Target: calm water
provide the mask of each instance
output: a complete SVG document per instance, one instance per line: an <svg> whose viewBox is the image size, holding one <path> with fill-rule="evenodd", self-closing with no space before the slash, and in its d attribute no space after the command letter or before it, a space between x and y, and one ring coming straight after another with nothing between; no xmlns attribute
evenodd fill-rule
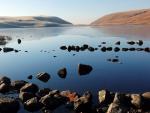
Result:
<svg viewBox="0 0 150 113"><path fill-rule="evenodd" d="M6 53L0 52L0 76L5 75L9 77L13 80L24 80L38 84L42 87L46 87L54 89L66 90L69 89L74 91L83 92L88 90L92 91L96 94L99 89L108 89L112 91L131 92L141 92L150 90L150 84L149 86L150 78L150 53L144 52L108 52L102 52L99 50L92 52L87 51L81 52L69 52L60 50L59 47L63 45L79 45L88 44L94 47L98 47L98 45L106 46L119 47L140 47L137 45L133 45L133 46L126 44L126 41L132 40L136 40L140 39L144 40L144 45L141 47L150 47L150 32L149 34L150 26L126 26L124 27L121 26L117 27L103 27L99 28L87 27L71 27L55 28L17 29L0 29L0 35L7 35L12 37L12 40L5 45L1 45L0 48L7 47L12 47L21 51L17 53L13 52ZM78 75L77 67L79 63L88 64L92 66L93 70L90 74L83 76ZM47 72L51 75L51 79L46 84L36 79L35 75L39 72ZM64 79L60 78L57 74L58 70L63 67L66 67L68 71L67 77ZM110 58L114 58L118 55L121 63L111 63L106 60ZM121 40L121 46L116 46L114 42ZM31 80L28 80L27 77L29 75L33 75L35 77ZM18 38L22 39L22 43L18 45L17 40ZM100 43L106 41L105 45ZM77 54L74 57L73 54ZM55 58L52 56L58 56Z"/></svg>

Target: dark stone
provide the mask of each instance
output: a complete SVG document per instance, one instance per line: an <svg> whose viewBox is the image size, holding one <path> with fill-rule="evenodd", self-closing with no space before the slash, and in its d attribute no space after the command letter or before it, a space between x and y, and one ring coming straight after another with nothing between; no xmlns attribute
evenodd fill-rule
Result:
<svg viewBox="0 0 150 113"><path fill-rule="evenodd" d="M28 100L24 103L24 108L28 111L32 112L39 111L42 107L42 105L39 101L37 97L33 97L35 98L32 98Z"/></svg>
<svg viewBox="0 0 150 113"><path fill-rule="evenodd" d="M137 51L144 51L144 48L136 48Z"/></svg>
<svg viewBox="0 0 150 113"><path fill-rule="evenodd" d="M43 88L45 89L40 89L38 93L37 92L37 96L41 98L42 97L50 93L51 90L48 88Z"/></svg>
<svg viewBox="0 0 150 113"><path fill-rule="evenodd" d="M119 52L120 50L120 48L119 47L115 47L114 50L115 52Z"/></svg>
<svg viewBox="0 0 150 113"><path fill-rule="evenodd" d="M27 83L27 82L23 80L15 80L17 81L13 81L11 84L11 85L14 90L18 90L18 92L21 88L22 87Z"/></svg>
<svg viewBox="0 0 150 113"><path fill-rule="evenodd" d="M10 85L11 81L8 77L2 76L4 77L0 77L0 93L4 93L9 92L10 88Z"/></svg>
<svg viewBox="0 0 150 113"><path fill-rule="evenodd" d="M9 52L14 51L14 48L4 47L3 50L3 52Z"/></svg>
<svg viewBox="0 0 150 113"><path fill-rule="evenodd" d="M142 104L142 99L140 94L131 94L131 100L132 98L131 102L134 107L138 109L141 108Z"/></svg>
<svg viewBox="0 0 150 113"><path fill-rule="evenodd" d="M67 69L65 68L63 68L59 70L58 73L59 77L64 78L66 78L67 73Z"/></svg>
<svg viewBox="0 0 150 113"><path fill-rule="evenodd" d="M9 78L5 76L1 77L0 78L0 84L5 83L5 84L9 84L10 86L11 82L10 78Z"/></svg>
<svg viewBox="0 0 150 113"><path fill-rule="evenodd" d="M122 48L122 51L126 51L125 52L129 50L128 48Z"/></svg>
<svg viewBox="0 0 150 113"><path fill-rule="evenodd" d="M137 49L133 48L129 48L130 51L135 51Z"/></svg>
<svg viewBox="0 0 150 113"><path fill-rule="evenodd" d="M150 92L146 92L142 94L142 97L143 101L142 99L143 104L142 108L145 110L150 110L149 107L150 109Z"/></svg>
<svg viewBox="0 0 150 113"><path fill-rule="evenodd" d="M112 51L112 49L114 48L110 47L105 48L108 50L106 51Z"/></svg>
<svg viewBox="0 0 150 113"><path fill-rule="evenodd" d="M150 48L148 47L144 49L146 53L147 52L150 52Z"/></svg>
<svg viewBox="0 0 150 113"><path fill-rule="evenodd" d="M35 95L35 94L27 92L20 92L19 97L19 99L23 102L24 102L36 96Z"/></svg>
<svg viewBox="0 0 150 113"><path fill-rule="evenodd" d="M34 77L31 75L30 75L26 78L31 79Z"/></svg>
<svg viewBox="0 0 150 113"><path fill-rule="evenodd" d="M92 52L95 50L93 47L89 47L88 49L91 53Z"/></svg>
<svg viewBox="0 0 150 113"><path fill-rule="evenodd" d="M18 101L16 99L8 97L0 97L0 113L17 113L20 107L20 105Z"/></svg>
<svg viewBox="0 0 150 113"><path fill-rule="evenodd" d="M119 41L114 44L116 45L120 45L122 43Z"/></svg>
<svg viewBox="0 0 150 113"><path fill-rule="evenodd" d="M85 44L83 46L84 49L88 49L89 45Z"/></svg>
<svg viewBox="0 0 150 113"><path fill-rule="evenodd" d="M42 72L37 74L37 79L38 79L44 82L48 82L49 78L50 80L50 75L49 74L45 72Z"/></svg>
<svg viewBox="0 0 150 113"><path fill-rule="evenodd" d="M107 48L106 47L102 47L101 50L102 52L106 52L107 50Z"/></svg>
<svg viewBox="0 0 150 113"><path fill-rule="evenodd" d="M128 41L127 44L134 45L136 43L133 41Z"/></svg>
<svg viewBox="0 0 150 113"><path fill-rule="evenodd" d="M88 74L93 70L92 66L83 64L79 64L78 67L78 71L79 75L84 75Z"/></svg>
<svg viewBox="0 0 150 113"><path fill-rule="evenodd" d="M27 92L34 93L38 92L39 89L37 85L36 84L28 83L24 85L20 90L20 92Z"/></svg>
<svg viewBox="0 0 150 113"><path fill-rule="evenodd" d="M106 42L102 42L102 44L106 44Z"/></svg>
<svg viewBox="0 0 150 113"><path fill-rule="evenodd" d="M21 44L21 39L19 39L17 40L18 44Z"/></svg>
<svg viewBox="0 0 150 113"><path fill-rule="evenodd" d="M119 59L115 58L111 60L113 61L111 62L115 63L119 62Z"/></svg>
<svg viewBox="0 0 150 113"><path fill-rule="evenodd" d="M136 43L140 46L141 46L145 43L141 40L140 40Z"/></svg>
<svg viewBox="0 0 150 113"><path fill-rule="evenodd" d="M17 53L20 51L18 50L13 50Z"/></svg>
<svg viewBox="0 0 150 113"><path fill-rule="evenodd" d="M65 50L68 48L65 46L61 46L60 49Z"/></svg>

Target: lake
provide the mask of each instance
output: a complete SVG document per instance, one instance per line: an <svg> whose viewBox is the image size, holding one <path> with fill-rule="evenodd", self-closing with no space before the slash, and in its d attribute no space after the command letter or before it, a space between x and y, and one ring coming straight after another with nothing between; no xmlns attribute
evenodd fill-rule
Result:
<svg viewBox="0 0 150 113"><path fill-rule="evenodd" d="M4 75L9 77L13 80L24 80L38 84L41 88L46 87L53 89L78 91L76 92L82 93L85 91L89 90L93 92L93 94L97 94L97 91L101 89L107 89L111 91L128 92L142 92L150 90L150 85L148 85L150 81L150 53L143 51L126 51L128 52L121 51L117 52L111 51L103 52L99 49L103 46L108 47L117 47L121 48L126 47L133 47L137 48L140 47L144 48L146 47L150 47L150 26L117 26L113 27L63 27L41 28L0 29L0 35L4 35L11 36L12 40L8 41L5 45L0 45L0 48L7 47L11 47L22 51L16 52L10 52L4 53L2 50L0 53L0 76ZM89 50L76 52L74 51L68 52L59 48L64 45L68 46L71 45L75 45L82 46L83 44L87 44L95 48L98 48L98 50L92 52L88 51ZM88 74L81 77L78 73L78 64L84 64L91 65L94 69ZM51 75L51 79L46 83L41 82L36 78L36 74L40 72L47 72ZM63 67L67 67L67 76L65 79L61 78L57 75L58 70ZM127 44L126 42L131 40L135 41L140 40L144 40L144 45L140 46L136 44L132 45ZM108 59L118 57L119 61L118 63L109 62ZM27 79L28 75L34 75L32 80ZM22 40L21 44L16 43L18 38ZM116 41L121 41L121 45L115 45ZM106 44L102 44L102 42L106 42ZM101 47L97 46L101 45Z"/></svg>

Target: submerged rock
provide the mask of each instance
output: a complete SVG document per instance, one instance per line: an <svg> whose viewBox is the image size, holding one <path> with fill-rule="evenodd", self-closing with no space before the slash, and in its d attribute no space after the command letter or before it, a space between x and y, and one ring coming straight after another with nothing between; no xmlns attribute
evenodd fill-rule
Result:
<svg viewBox="0 0 150 113"><path fill-rule="evenodd" d="M45 72L42 72L37 74L37 79L38 79L44 82L48 82L49 78L50 80L50 75L49 74Z"/></svg>
<svg viewBox="0 0 150 113"><path fill-rule="evenodd" d="M8 97L0 97L0 113L17 113L20 107L20 105L18 101L16 99Z"/></svg>
<svg viewBox="0 0 150 113"><path fill-rule="evenodd" d="M78 67L78 71L79 75L84 75L88 74L93 70L92 66L83 64L79 64Z"/></svg>
<svg viewBox="0 0 150 113"><path fill-rule="evenodd" d="M8 77L2 76L4 77L0 77L0 93L4 93L9 92L10 88L10 85L11 81Z"/></svg>
<svg viewBox="0 0 150 113"><path fill-rule="evenodd" d="M26 78L31 79L34 77L31 75L30 75Z"/></svg>
<svg viewBox="0 0 150 113"><path fill-rule="evenodd" d="M67 73L67 69L65 68L63 68L59 70L57 74L60 76L58 77L65 78L66 78Z"/></svg>
<svg viewBox="0 0 150 113"><path fill-rule="evenodd" d="M33 93L33 94L37 92L38 92L39 89L37 85L36 84L28 83L24 85L20 90L20 92L26 92Z"/></svg>

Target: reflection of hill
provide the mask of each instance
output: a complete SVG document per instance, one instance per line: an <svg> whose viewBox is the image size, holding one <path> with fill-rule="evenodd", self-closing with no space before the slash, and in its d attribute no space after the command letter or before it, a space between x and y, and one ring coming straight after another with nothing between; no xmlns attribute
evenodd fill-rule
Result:
<svg viewBox="0 0 150 113"><path fill-rule="evenodd" d="M60 18L56 17L47 17L39 16L35 17L31 16L26 16L24 17L0 17L0 28L22 28L31 27L29 28L34 27L32 28L37 27L52 27L65 26L72 25L72 24Z"/></svg>
<svg viewBox="0 0 150 113"><path fill-rule="evenodd" d="M106 34L110 36L119 37L124 37L130 39L140 39L149 40L150 38L150 34L149 32L150 26L138 25L140 26L134 25L136 26L132 25L134 26L129 26L125 25L127 26L110 26L100 27L100 32L104 32L102 33Z"/></svg>

